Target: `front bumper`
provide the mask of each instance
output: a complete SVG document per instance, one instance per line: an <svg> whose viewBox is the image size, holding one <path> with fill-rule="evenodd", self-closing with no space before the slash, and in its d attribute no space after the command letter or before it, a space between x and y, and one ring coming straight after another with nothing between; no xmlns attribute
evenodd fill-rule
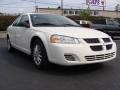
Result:
<svg viewBox="0 0 120 90"><path fill-rule="evenodd" d="M48 53L49 53L49 58L50 62L61 65L65 65L69 66L74 65L89 64L98 63L104 62L115 59L116 57L116 43L114 42L112 42L112 49L108 50L105 49L101 51L95 51L91 50L90 45L84 43L78 44L68 45L70 44L50 44L50 48L48 49L50 49ZM66 55L70 55L74 56L75 60L76 61L71 61L66 59L65 56ZM85 58L90 56L94 56L91 58L94 58L94 60L90 60L90 61ZM100 57L99 56L103 59L96 59L96 56L98 56L98 58ZM109 55L108 58L105 58L105 55Z"/></svg>

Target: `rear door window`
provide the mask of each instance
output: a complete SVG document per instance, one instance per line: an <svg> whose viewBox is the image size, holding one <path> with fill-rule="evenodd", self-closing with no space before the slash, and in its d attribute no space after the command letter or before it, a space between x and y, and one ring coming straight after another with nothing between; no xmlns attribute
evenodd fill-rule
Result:
<svg viewBox="0 0 120 90"><path fill-rule="evenodd" d="M18 16L16 20L13 22L12 26L17 26L18 22L19 23L21 16Z"/></svg>
<svg viewBox="0 0 120 90"><path fill-rule="evenodd" d="M114 21L112 20L107 20L107 24L110 25L114 25Z"/></svg>
<svg viewBox="0 0 120 90"><path fill-rule="evenodd" d="M106 20L105 19L101 19L99 20L95 20L91 23L96 24L104 24L102 25L106 24Z"/></svg>
<svg viewBox="0 0 120 90"><path fill-rule="evenodd" d="M23 15L20 20L18 24L18 26L23 27L24 27L23 24L25 22L29 24L29 19L27 15Z"/></svg>

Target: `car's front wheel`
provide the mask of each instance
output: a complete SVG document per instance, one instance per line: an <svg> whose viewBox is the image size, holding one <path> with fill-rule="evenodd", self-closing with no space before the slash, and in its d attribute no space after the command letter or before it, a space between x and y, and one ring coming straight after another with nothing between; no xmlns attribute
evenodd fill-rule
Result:
<svg viewBox="0 0 120 90"><path fill-rule="evenodd" d="M49 64L47 55L46 50L42 42L40 41L42 40L35 40L32 47L32 58L34 63L37 68L42 69L46 69L48 67L48 63Z"/></svg>
<svg viewBox="0 0 120 90"><path fill-rule="evenodd" d="M12 52L14 49L12 46L9 38L7 38L7 50L10 52Z"/></svg>

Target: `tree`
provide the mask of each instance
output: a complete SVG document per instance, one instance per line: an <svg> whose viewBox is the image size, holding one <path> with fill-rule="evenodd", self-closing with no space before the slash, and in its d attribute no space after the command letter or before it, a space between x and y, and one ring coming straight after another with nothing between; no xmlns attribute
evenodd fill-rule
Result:
<svg viewBox="0 0 120 90"><path fill-rule="evenodd" d="M89 20L90 18L91 11L88 9L84 10L81 10L80 13L80 17L84 20Z"/></svg>

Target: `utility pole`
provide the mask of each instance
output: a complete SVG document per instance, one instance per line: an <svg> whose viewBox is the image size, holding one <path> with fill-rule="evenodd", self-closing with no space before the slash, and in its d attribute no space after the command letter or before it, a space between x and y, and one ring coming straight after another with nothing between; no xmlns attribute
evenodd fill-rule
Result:
<svg viewBox="0 0 120 90"><path fill-rule="evenodd" d="M38 11L37 0L35 0L35 11L37 14Z"/></svg>
<svg viewBox="0 0 120 90"><path fill-rule="evenodd" d="M88 3L88 8L86 9L90 10L90 5Z"/></svg>
<svg viewBox="0 0 120 90"><path fill-rule="evenodd" d="M64 13L64 9L63 4L63 0L61 0L61 4L62 16Z"/></svg>
<svg viewBox="0 0 120 90"><path fill-rule="evenodd" d="M118 18L118 14L120 5L118 3L115 7L116 14L116 18Z"/></svg>
<svg viewBox="0 0 120 90"><path fill-rule="evenodd" d="M105 6L106 3L106 0L102 0L101 3L103 8L103 12L105 9L106 4Z"/></svg>

